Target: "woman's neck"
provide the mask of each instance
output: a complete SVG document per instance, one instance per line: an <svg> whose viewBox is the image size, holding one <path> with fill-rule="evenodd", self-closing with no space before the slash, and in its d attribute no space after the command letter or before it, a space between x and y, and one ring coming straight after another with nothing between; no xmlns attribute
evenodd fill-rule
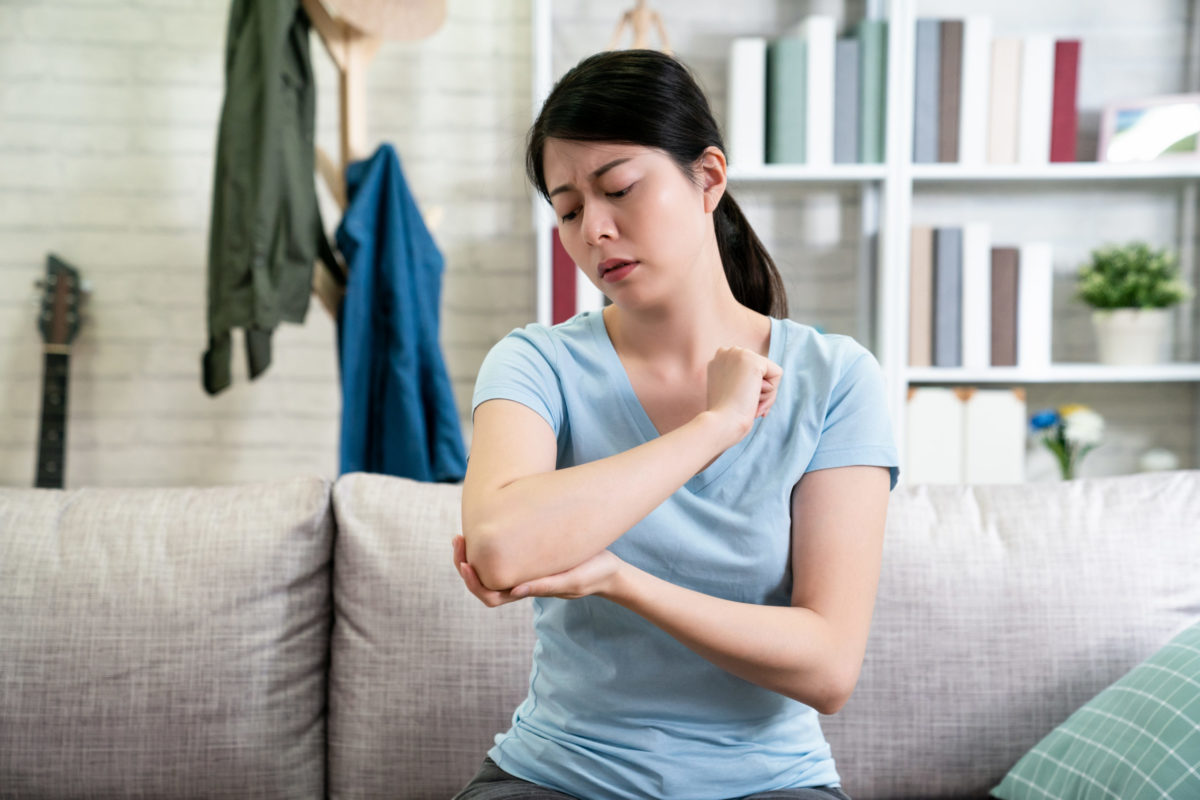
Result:
<svg viewBox="0 0 1200 800"><path fill-rule="evenodd" d="M667 304L648 310L633 311L610 305L603 311L605 324L614 347L621 358L655 366L657 370L690 373L704 370L718 348L737 345L767 356L770 336L770 318L741 305L734 297L722 272L717 287L692 286L693 291L681 292Z"/></svg>

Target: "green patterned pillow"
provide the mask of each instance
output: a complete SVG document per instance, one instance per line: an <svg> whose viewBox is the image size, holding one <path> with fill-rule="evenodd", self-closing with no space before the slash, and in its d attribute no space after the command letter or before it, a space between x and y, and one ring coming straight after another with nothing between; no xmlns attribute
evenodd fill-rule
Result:
<svg viewBox="0 0 1200 800"><path fill-rule="evenodd" d="M1161 649L1085 704L1023 756L991 794L1000 800L1117 798L1127 800L1200 798L1200 690L1200 621L1176 636Z"/></svg>

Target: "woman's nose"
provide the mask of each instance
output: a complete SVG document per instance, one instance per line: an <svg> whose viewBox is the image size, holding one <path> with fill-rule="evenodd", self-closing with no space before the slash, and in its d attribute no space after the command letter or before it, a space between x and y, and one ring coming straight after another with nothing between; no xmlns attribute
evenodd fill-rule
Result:
<svg viewBox="0 0 1200 800"><path fill-rule="evenodd" d="M598 245L605 239L611 239L615 237L615 226L612 217L604 207L593 204L592 208L583 210L582 230L585 242L589 245Z"/></svg>

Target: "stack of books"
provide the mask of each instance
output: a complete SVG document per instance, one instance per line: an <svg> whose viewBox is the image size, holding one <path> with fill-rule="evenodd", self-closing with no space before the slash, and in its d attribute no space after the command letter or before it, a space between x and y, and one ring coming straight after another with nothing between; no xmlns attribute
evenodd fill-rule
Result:
<svg viewBox="0 0 1200 800"><path fill-rule="evenodd" d="M968 223L960 227L915 226L911 229L909 364L913 367L954 367L974 369L993 367L1017 367L1031 371L1046 370L1051 364L1053 276L1051 245L1042 241L1010 246L994 246L988 223Z"/></svg>
<svg viewBox="0 0 1200 800"><path fill-rule="evenodd" d="M812 15L779 37L743 37L735 39L730 47L726 125L729 165L748 170L766 164L806 164L816 166L846 163L882 163L884 159L887 45L887 21L875 19L861 20L849 34L838 38L836 18L828 15Z"/></svg>
<svg viewBox="0 0 1200 800"><path fill-rule="evenodd" d="M993 37L990 17L969 17L965 19L917 19L915 35L915 61L913 162L918 163L956 162L970 164L997 163L1041 164L1076 161L1078 68L1081 42L1077 39L1058 39L1042 34L1019 37Z"/></svg>
<svg viewBox="0 0 1200 800"><path fill-rule="evenodd" d="M1024 482L1028 436L1026 418L1026 395L1022 388L982 389L974 387L922 387L909 390L907 408L907 440L905 463L902 468L908 484L987 484Z"/></svg>

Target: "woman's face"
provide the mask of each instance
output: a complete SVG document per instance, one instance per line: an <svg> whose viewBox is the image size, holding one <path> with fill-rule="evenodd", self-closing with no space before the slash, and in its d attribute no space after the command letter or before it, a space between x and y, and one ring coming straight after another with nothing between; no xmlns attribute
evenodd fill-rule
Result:
<svg viewBox="0 0 1200 800"><path fill-rule="evenodd" d="M678 294L679 282L686 280L713 231L712 212L724 187L724 161L719 150L711 149L720 159L720 189L713 192L710 170L701 170L702 186L689 179L665 152L637 145L581 142L548 138L544 152L544 172L564 248L587 277L615 302L640 304Z"/></svg>

